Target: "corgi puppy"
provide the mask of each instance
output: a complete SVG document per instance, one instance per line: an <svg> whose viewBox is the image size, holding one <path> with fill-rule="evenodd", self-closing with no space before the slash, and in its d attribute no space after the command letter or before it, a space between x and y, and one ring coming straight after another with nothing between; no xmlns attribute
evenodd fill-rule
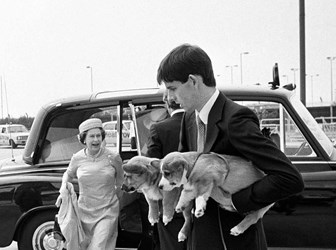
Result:
<svg viewBox="0 0 336 250"><path fill-rule="evenodd" d="M127 192L132 192L137 191L143 193L149 206L148 218L149 222L153 225L159 221L160 213L159 204L159 200L162 200L162 220L165 225L171 221L175 212L175 209L181 192L181 188L172 188L169 190L164 190L160 189L158 184L161 179L160 166L160 160L155 158L151 158L143 156L135 156L122 166L124 173L124 179L122 189ZM178 241L182 241L186 239L191 229L191 214L187 211L183 213L185 221L183 226L178 235Z"/></svg>
<svg viewBox="0 0 336 250"><path fill-rule="evenodd" d="M195 209L194 213L196 217L201 217L204 213L209 197L213 198L224 209L234 212L231 202L231 195L240 190L247 187L265 176L263 172L257 168L250 162L238 156L221 155L213 153L209 153L187 152L183 153L179 152L172 152L164 157L161 161L161 169L162 177L158 186L164 190L171 190L177 187L183 187L178 203L175 209L178 213L190 208L190 204L195 198ZM231 229L231 234L235 236L241 234L251 225L255 223L270 209L273 203L259 210L249 213L238 225Z"/></svg>

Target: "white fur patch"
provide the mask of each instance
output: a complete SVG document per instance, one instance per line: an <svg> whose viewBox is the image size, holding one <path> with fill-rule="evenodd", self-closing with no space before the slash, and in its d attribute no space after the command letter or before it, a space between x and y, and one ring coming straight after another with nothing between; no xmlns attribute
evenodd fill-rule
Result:
<svg viewBox="0 0 336 250"><path fill-rule="evenodd" d="M151 188L147 189L143 189L142 192L146 194L147 198L154 200L162 200L162 198L163 198L161 193L158 189L154 188Z"/></svg>
<svg viewBox="0 0 336 250"><path fill-rule="evenodd" d="M200 196L195 199L195 217L199 218L199 217L203 216L205 211L207 202L205 198L202 196Z"/></svg>
<svg viewBox="0 0 336 250"><path fill-rule="evenodd" d="M170 184L169 182L163 175L159 183L159 187L163 188L162 189L162 190L166 191L170 191L175 187L171 185Z"/></svg>

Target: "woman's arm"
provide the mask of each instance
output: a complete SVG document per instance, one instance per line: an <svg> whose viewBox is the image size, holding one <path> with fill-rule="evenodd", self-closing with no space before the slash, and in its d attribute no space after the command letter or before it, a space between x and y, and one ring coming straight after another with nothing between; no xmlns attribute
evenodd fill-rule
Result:
<svg viewBox="0 0 336 250"><path fill-rule="evenodd" d="M115 170L115 179L116 193L119 200L122 192L121 189L121 187L123 183L123 177L124 173L122 167L122 160L119 154L114 155L110 154L108 156L110 164L112 165Z"/></svg>

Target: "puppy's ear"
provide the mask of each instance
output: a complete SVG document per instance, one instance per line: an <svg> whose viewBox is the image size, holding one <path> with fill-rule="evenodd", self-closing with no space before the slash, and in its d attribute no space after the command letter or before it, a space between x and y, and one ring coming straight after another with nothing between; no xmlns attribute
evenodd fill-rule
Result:
<svg viewBox="0 0 336 250"><path fill-rule="evenodd" d="M161 169L160 168L161 161L158 159L154 159L156 160L153 160L150 162L151 166L157 169Z"/></svg>
<svg viewBox="0 0 336 250"><path fill-rule="evenodd" d="M151 183L154 184L159 176L160 174L160 162L162 162L158 159L154 159L156 160L152 160L149 165L148 168L150 175Z"/></svg>
<svg viewBox="0 0 336 250"><path fill-rule="evenodd" d="M125 164L123 165L122 166L123 170L128 173L134 174L138 174L141 175L148 171L145 165L140 165L136 164L138 165L132 164Z"/></svg>
<svg viewBox="0 0 336 250"><path fill-rule="evenodd" d="M176 159L172 161L169 165L170 168L174 169L178 169L179 171L183 171L184 169L188 169L188 162L184 159Z"/></svg>
<svg viewBox="0 0 336 250"><path fill-rule="evenodd" d="M160 171L160 160L158 159L154 159L154 161L153 159L147 167L148 167L148 170L153 176L159 173Z"/></svg>

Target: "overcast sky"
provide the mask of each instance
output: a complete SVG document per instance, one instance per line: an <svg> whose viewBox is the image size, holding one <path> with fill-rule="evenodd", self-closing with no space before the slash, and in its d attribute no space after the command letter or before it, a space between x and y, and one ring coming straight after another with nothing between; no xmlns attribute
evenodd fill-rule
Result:
<svg viewBox="0 0 336 250"><path fill-rule="evenodd" d="M73 95L91 92L90 71L86 66L92 66L94 91L126 89L156 86L156 70L162 58L173 48L183 43L189 43L199 45L208 53L212 60L218 84L240 84L240 52L250 52L243 56L243 79L245 84L266 84L272 80L272 66L277 62L279 66L281 84L294 81L294 72L290 68L299 68L299 0L169 0L165 1L155 0L20 0L0 0L0 73L2 77L3 87L0 114L4 117L9 113L13 118L24 115L35 116L42 105L52 100ZM310 106L313 98L315 105L330 103L331 94L330 63L326 56L336 56L336 0L306 0L306 73L313 76L313 93L311 89L311 76L307 77L307 94L306 105ZM299 71L296 71L296 83L299 84ZM225 66L239 65L233 68L232 81L230 67ZM336 73L336 59L333 66ZM5 97L7 91L8 103Z"/></svg>

